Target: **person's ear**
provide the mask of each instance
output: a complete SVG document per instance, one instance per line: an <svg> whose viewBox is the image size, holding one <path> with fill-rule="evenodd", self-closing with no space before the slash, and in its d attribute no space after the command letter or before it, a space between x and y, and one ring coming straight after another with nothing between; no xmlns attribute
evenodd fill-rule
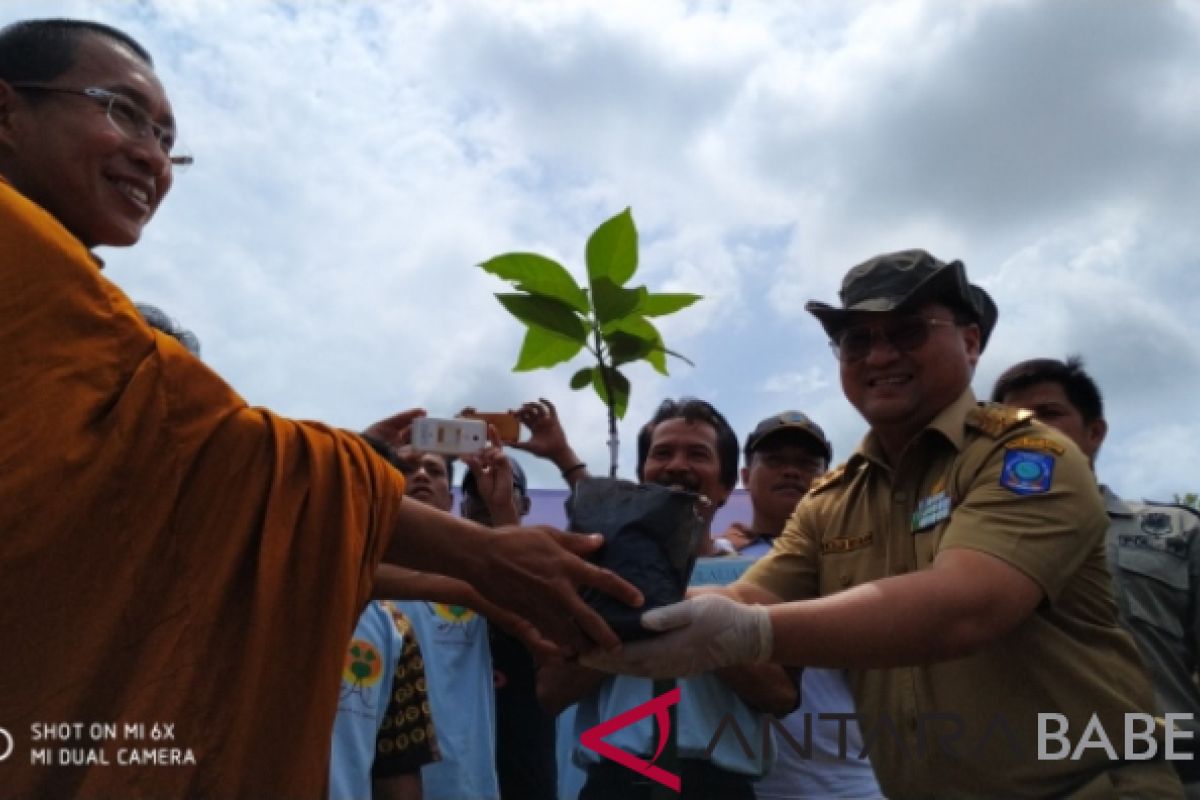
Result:
<svg viewBox="0 0 1200 800"><path fill-rule="evenodd" d="M6 81L0 80L0 146L5 151L11 152L15 146L15 141L13 135L16 116L22 108L23 98L20 97L19 92Z"/></svg>
<svg viewBox="0 0 1200 800"><path fill-rule="evenodd" d="M748 487L748 484L750 472L749 467L741 467L740 473L741 481L744 488Z"/></svg>
<svg viewBox="0 0 1200 800"><path fill-rule="evenodd" d="M518 507L518 517L524 517L530 512L531 506L531 502L529 498L523 495L522 494Z"/></svg>
<svg viewBox="0 0 1200 800"><path fill-rule="evenodd" d="M1107 423L1104 418L1099 417L1086 425L1085 434L1089 445L1093 460L1095 459L1106 436L1107 432Z"/></svg>
<svg viewBox="0 0 1200 800"><path fill-rule="evenodd" d="M982 337L981 330L978 324L974 323L969 323L961 327L966 352L973 371L976 366L981 355L982 347Z"/></svg>

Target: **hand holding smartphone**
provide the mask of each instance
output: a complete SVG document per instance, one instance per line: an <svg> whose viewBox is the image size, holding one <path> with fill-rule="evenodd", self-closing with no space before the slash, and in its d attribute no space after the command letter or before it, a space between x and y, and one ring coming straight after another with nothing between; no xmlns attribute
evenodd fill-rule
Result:
<svg viewBox="0 0 1200 800"><path fill-rule="evenodd" d="M491 425L495 427L503 444L511 444L518 441L520 432L520 424L516 417L510 412L478 412L471 408L467 408L460 412L459 417L464 419L477 420L484 422L486 435L486 426Z"/></svg>
<svg viewBox="0 0 1200 800"><path fill-rule="evenodd" d="M453 419L426 417L421 417L413 420L411 443L416 450L434 452L455 456L475 453L483 449L487 443L487 423L480 419L457 418Z"/></svg>

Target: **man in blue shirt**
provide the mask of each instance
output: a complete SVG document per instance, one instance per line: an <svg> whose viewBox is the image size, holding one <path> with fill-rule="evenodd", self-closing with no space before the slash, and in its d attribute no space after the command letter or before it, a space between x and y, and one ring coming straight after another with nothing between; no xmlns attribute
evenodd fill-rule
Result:
<svg viewBox="0 0 1200 800"><path fill-rule="evenodd" d="M682 799L753 800L753 781L767 772L770 758L758 746L745 750L729 726L716 738L724 720L731 719L741 731L756 739L762 727L761 713L789 713L798 701L795 683L782 667L767 664L720 670L680 680L681 697L677 710L677 737ZM709 404L692 398L665 401L638 436L638 479L695 492L711 501L703 509L707 537L713 514L726 501L737 480L738 440L723 416ZM539 698L554 714L578 699L575 735L653 698L653 681L624 675L612 676L570 663L545 666L539 674ZM655 784L639 773L603 758L587 748L576 746L575 759L589 774L579 800L619 797L625 800L649 798ZM655 720L652 716L618 730L605 738L607 742L648 762L655 759ZM715 737L717 746L707 753Z"/></svg>
<svg viewBox="0 0 1200 800"><path fill-rule="evenodd" d="M427 680L441 760L421 768L425 800L500 800L495 760L495 700L492 661L489 648L487 620L475 610L459 604L406 599L395 603L411 622L424 655ZM406 496L445 511L452 509L452 462L441 454L414 451L405 447L399 456L406 464Z"/></svg>

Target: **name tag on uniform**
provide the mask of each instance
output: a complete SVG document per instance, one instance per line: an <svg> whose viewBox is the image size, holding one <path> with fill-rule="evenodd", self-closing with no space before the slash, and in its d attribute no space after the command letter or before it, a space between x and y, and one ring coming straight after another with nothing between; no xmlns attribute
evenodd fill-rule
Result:
<svg viewBox="0 0 1200 800"><path fill-rule="evenodd" d="M926 529L950 517L951 511L951 500L944 491L923 498L919 502L911 520L911 531L916 532Z"/></svg>
<svg viewBox="0 0 1200 800"><path fill-rule="evenodd" d="M873 532L856 537L848 538L838 538L826 540L821 543L821 551L822 555L850 552L870 546L873 541Z"/></svg>

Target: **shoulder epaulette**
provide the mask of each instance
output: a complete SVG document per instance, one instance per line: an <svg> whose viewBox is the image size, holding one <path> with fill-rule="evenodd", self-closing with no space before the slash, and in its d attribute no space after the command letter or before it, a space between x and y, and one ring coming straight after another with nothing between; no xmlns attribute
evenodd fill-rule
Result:
<svg viewBox="0 0 1200 800"><path fill-rule="evenodd" d="M969 412L966 419L966 424L971 427L992 438L998 438L1010 430L1028 422L1034 415L1032 411L994 403L981 403Z"/></svg>
<svg viewBox="0 0 1200 800"><path fill-rule="evenodd" d="M843 463L813 481L809 488L809 495L814 495L824 490L829 487L840 483L846 472L846 463Z"/></svg>

